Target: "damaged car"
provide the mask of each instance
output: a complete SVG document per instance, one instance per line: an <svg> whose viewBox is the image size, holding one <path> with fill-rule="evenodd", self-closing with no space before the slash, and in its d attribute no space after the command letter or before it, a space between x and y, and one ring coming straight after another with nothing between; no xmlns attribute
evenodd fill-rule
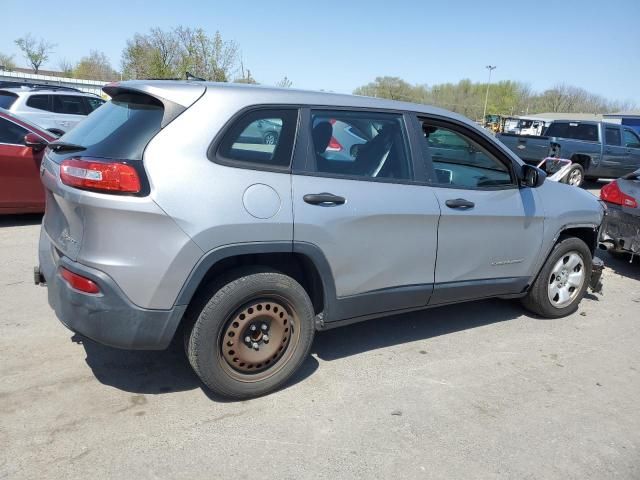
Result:
<svg viewBox="0 0 640 480"><path fill-rule="evenodd" d="M601 241L613 256L626 256L631 253L631 261L634 256L640 254L640 168L602 187L599 198L606 204L607 212L602 228Z"/></svg>

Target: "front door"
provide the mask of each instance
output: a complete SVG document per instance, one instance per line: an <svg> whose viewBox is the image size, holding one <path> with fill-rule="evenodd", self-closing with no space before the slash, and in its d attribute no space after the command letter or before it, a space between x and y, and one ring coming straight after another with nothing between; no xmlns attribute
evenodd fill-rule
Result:
<svg viewBox="0 0 640 480"><path fill-rule="evenodd" d="M636 169L640 168L640 138L636 132L630 128L623 127L622 138L623 136L623 143L626 149L626 158L627 162L625 170L622 174L626 174L636 170Z"/></svg>
<svg viewBox="0 0 640 480"><path fill-rule="evenodd" d="M627 148L622 145L621 127L617 125L603 126L605 131L602 160L598 168L593 172L604 177L613 178L620 176L625 169L625 165L627 161Z"/></svg>
<svg viewBox="0 0 640 480"><path fill-rule="evenodd" d="M24 138L28 131L24 128L3 118L0 118L0 211L11 209L37 210L42 208L44 204L44 190L40 181L39 170L41 153L34 153L33 149L24 145Z"/></svg>
<svg viewBox="0 0 640 480"><path fill-rule="evenodd" d="M415 183L405 119L402 114L336 110L311 110L305 122L309 139L303 171L293 172L294 247L311 244L324 254L336 292L324 292L334 297L325 322L375 313L420 307L426 305L432 290L437 244L437 225L440 212L437 200L431 188Z"/></svg>
<svg viewBox="0 0 640 480"><path fill-rule="evenodd" d="M430 303L435 304L521 292L527 284L542 243L544 214L536 201L536 192L529 188L519 188L510 159L481 135L466 126L433 119L420 118L426 165L432 167L433 189L442 210L438 232L438 248L435 275L435 288Z"/></svg>

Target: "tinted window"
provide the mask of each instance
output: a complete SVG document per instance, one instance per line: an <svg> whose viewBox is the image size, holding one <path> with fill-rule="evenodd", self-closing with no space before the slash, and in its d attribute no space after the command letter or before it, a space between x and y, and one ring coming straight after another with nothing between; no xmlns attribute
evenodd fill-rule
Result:
<svg viewBox="0 0 640 480"><path fill-rule="evenodd" d="M312 139L314 148L317 172L339 175L384 179L395 179L406 180L412 177L406 142L407 137L402 116L397 114L386 114L367 112L322 111L312 111Z"/></svg>
<svg viewBox="0 0 640 480"><path fill-rule="evenodd" d="M27 100L26 106L41 110L52 111L50 102L49 101L50 95L31 95Z"/></svg>
<svg viewBox="0 0 640 480"><path fill-rule="evenodd" d="M83 101L83 97L79 96L55 95L53 97L53 111L56 113L66 114L83 115L87 114Z"/></svg>
<svg viewBox="0 0 640 480"><path fill-rule="evenodd" d="M431 158L438 184L467 188L487 188L512 184L512 181L509 168L497 158L476 142L464 134L426 121L422 121L422 129L426 144L427 158Z"/></svg>
<svg viewBox="0 0 640 480"><path fill-rule="evenodd" d="M24 145L24 138L28 131L12 122L6 120L0 117L0 143L11 144Z"/></svg>
<svg viewBox="0 0 640 480"><path fill-rule="evenodd" d="M551 137L557 137L596 142L598 141L598 129L596 124L592 124L575 122L553 122L548 128L544 135Z"/></svg>
<svg viewBox="0 0 640 480"><path fill-rule="evenodd" d="M617 146L621 146L621 140L620 129L616 127L608 127L605 129L606 143L608 145Z"/></svg>
<svg viewBox="0 0 640 480"><path fill-rule="evenodd" d="M219 147L218 154L223 160L251 164L258 167L263 166L288 167L290 164L297 120L297 109L260 109L245 114L234 123L224 136Z"/></svg>
<svg viewBox="0 0 640 480"><path fill-rule="evenodd" d="M155 99L146 95L134 94L121 94L113 97L112 101L108 102L76 127L64 135L62 141L80 145L87 148L86 154L106 158L137 160L142 159L144 149L149 141L160 131L164 112L163 105Z"/></svg>
<svg viewBox="0 0 640 480"><path fill-rule="evenodd" d="M640 148L640 138L632 131L624 128L623 133L623 139L625 147Z"/></svg>
<svg viewBox="0 0 640 480"><path fill-rule="evenodd" d="M105 101L99 98L88 97L84 97L86 102L87 102L88 112L90 113L105 103Z"/></svg>
<svg viewBox="0 0 640 480"><path fill-rule="evenodd" d="M0 108L9 109L11 106L15 101L17 97L17 95L9 92L4 92L0 91Z"/></svg>

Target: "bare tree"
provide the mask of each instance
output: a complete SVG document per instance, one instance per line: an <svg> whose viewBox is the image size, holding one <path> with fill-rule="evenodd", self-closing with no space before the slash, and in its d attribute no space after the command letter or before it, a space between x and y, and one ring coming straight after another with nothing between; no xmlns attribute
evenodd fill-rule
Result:
<svg viewBox="0 0 640 480"><path fill-rule="evenodd" d="M73 74L73 66L71 62L64 58L59 60L58 65L58 70L64 74L64 76L71 77Z"/></svg>
<svg viewBox="0 0 640 480"><path fill-rule="evenodd" d="M8 55L1 53L0 54L0 70L5 70L9 71L13 70L16 66L13 60L13 55Z"/></svg>
<svg viewBox="0 0 640 480"><path fill-rule="evenodd" d="M19 47L25 57L31 65L35 74L37 74L41 65L47 61L55 46L55 45L46 41L42 38L38 40L29 33L23 37L15 40L15 44Z"/></svg>
<svg viewBox="0 0 640 480"><path fill-rule="evenodd" d="M278 87L286 88L290 88L292 85L292 81L287 78L289 77L285 76L284 77L284 78L277 82L276 85Z"/></svg>

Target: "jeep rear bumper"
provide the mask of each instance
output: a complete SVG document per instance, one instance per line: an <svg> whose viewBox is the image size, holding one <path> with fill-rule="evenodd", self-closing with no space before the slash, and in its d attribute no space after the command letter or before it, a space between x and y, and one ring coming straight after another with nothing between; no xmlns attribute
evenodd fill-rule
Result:
<svg viewBox="0 0 640 480"><path fill-rule="evenodd" d="M160 350L167 348L175 333L187 306L177 306L169 310L144 309L133 304L110 277L101 271L86 266L59 255L46 233L42 231L40 236L38 277L40 281L44 280L48 289L48 301L59 319L66 327L97 342L113 347L125 349ZM100 294L86 294L72 288L60 275L60 266L92 280L100 286Z"/></svg>

